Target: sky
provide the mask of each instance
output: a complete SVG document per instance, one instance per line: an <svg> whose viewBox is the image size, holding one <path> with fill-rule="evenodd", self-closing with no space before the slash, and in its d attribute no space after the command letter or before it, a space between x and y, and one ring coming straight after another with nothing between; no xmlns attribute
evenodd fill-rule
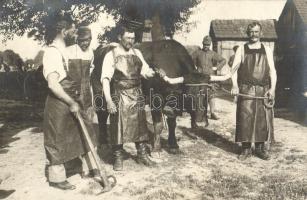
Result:
<svg viewBox="0 0 307 200"><path fill-rule="evenodd" d="M174 39L185 45L201 45L202 38L209 33L210 24L211 20L218 19L278 19L287 0L203 0L197 7L193 8L193 13L187 22L194 25L190 27L191 31L187 33L183 31L174 33ZM11 49L20 55L23 59L34 58L38 51L42 49L42 45L25 36L23 37L15 37L13 41L9 41L5 44L0 44L0 51L7 49ZM112 18L104 14L102 14L99 21L91 25L93 37L92 48L97 47L97 36L102 30L103 26L110 25L114 25ZM184 30L188 27L184 26Z"/></svg>

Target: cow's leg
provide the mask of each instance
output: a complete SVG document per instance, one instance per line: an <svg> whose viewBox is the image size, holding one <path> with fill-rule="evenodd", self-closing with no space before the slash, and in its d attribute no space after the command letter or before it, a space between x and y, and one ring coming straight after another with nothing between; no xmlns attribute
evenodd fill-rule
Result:
<svg viewBox="0 0 307 200"><path fill-rule="evenodd" d="M153 110L151 111L153 123L154 129L154 133L150 135L150 142L152 146L152 152L157 152L161 151L161 149L160 136L163 129L162 112L158 110Z"/></svg>
<svg viewBox="0 0 307 200"><path fill-rule="evenodd" d="M177 140L175 135L176 123L176 117L170 118L172 117L167 117L167 122L169 130L168 141L169 148L169 152L175 154L179 153L179 147L177 143Z"/></svg>

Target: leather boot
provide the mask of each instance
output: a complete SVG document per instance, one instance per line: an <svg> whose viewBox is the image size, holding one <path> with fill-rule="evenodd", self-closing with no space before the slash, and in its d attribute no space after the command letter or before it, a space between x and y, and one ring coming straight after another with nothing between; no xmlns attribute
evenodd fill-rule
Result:
<svg viewBox="0 0 307 200"><path fill-rule="evenodd" d="M75 186L71 184L67 181L63 181L63 182L56 183L52 182L49 182L49 186L59 189L64 190L72 190L76 189L76 186Z"/></svg>
<svg viewBox="0 0 307 200"><path fill-rule="evenodd" d="M209 123L207 115L205 113L204 119L205 127L208 127L209 125Z"/></svg>
<svg viewBox="0 0 307 200"><path fill-rule="evenodd" d="M195 120L191 120L191 129L198 129L199 127L196 122Z"/></svg>
<svg viewBox="0 0 307 200"><path fill-rule="evenodd" d="M156 163L150 160L148 154L146 150L146 146L145 143L137 143L139 142L135 143L137 151L137 156L136 161L138 164L142 164L146 166L149 166L150 167L155 165Z"/></svg>
<svg viewBox="0 0 307 200"><path fill-rule="evenodd" d="M246 148L242 149L242 151L238 157L239 160L243 160L242 161L247 159L247 158L251 157L252 153L251 155L251 149L249 148Z"/></svg>
<svg viewBox="0 0 307 200"><path fill-rule="evenodd" d="M114 157L113 170L116 171L122 171L123 169L123 146L121 145L115 145L117 146L113 147L113 153Z"/></svg>
<svg viewBox="0 0 307 200"><path fill-rule="evenodd" d="M191 117L191 129L198 129L199 127L196 122L196 114L193 112L190 113Z"/></svg>
<svg viewBox="0 0 307 200"><path fill-rule="evenodd" d="M259 143L257 144L256 142L255 155L261 159L265 160L269 160L270 158L269 152L265 149L265 147L264 143Z"/></svg>
<svg viewBox="0 0 307 200"><path fill-rule="evenodd" d="M238 157L239 160L243 160L242 161L247 159L247 158L251 157L252 153L251 148L251 143L247 142L243 142L242 145L242 150L239 156Z"/></svg>
<svg viewBox="0 0 307 200"><path fill-rule="evenodd" d="M191 115L191 129L197 129L200 127L197 125L196 118L196 114L193 113L189 115ZM209 125L208 117L207 116L207 112L205 111L203 116L202 119L204 121L205 125L205 127L208 127Z"/></svg>

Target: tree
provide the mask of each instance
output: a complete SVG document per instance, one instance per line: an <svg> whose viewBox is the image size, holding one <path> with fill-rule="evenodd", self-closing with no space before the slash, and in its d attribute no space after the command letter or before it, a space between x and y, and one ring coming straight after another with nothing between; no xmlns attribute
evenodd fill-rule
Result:
<svg viewBox="0 0 307 200"><path fill-rule="evenodd" d="M10 66L14 68L14 71L23 71L22 67L24 66L24 62L20 56L20 55L14 52L13 50L8 49L0 53L1 60L0 58L1 62L0 64L2 64L2 63L9 67Z"/></svg>
<svg viewBox="0 0 307 200"><path fill-rule="evenodd" d="M123 19L129 20L131 22L136 22L135 24L138 28L142 28L146 19L158 19L164 29L163 32L172 35L176 30L181 29L183 24L187 21L191 13L191 9L200 3L200 0L115 0L2 0L0 3L1 10L0 15L0 34L4 35L4 42L8 39L12 39L14 35L21 36L27 33L28 36L40 41L43 39L44 31L44 24L46 17L49 13L56 12L60 10L71 14L78 24L88 24L97 21L100 13L105 12L114 17L117 24ZM101 39L105 40L109 40L113 29L107 29L105 34L101 35Z"/></svg>

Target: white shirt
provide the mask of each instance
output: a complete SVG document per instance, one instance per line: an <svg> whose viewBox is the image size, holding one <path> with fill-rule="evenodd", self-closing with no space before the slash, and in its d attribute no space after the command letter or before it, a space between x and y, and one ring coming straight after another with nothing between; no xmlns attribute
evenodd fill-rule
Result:
<svg viewBox="0 0 307 200"><path fill-rule="evenodd" d="M66 48L66 53L68 57L68 59L76 59L87 60L91 61L90 72L91 73L94 67L93 62L94 58L94 54L92 49L88 48L86 51L82 51L82 49L78 46L80 45L74 44L76 45L72 45Z"/></svg>
<svg viewBox="0 0 307 200"><path fill-rule="evenodd" d="M61 41L54 41L53 43L44 49L43 64L43 74L46 80L49 74L55 72L59 75L59 79L58 80L59 82L64 79L67 75L63 64L63 57L67 67L68 65L68 60L66 55L65 54L65 44L60 42Z"/></svg>
<svg viewBox="0 0 307 200"><path fill-rule="evenodd" d="M101 83L104 78L108 78L110 80L112 79L114 72L115 68L114 67L114 60L112 51L111 51L107 53L104 59L102 66ZM150 70L149 66L144 59L142 54L138 49L134 49L134 52L132 48L127 51L126 51L121 48L117 47L114 49L116 57L117 56L120 55L135 55L139 57L142 63L141 75L144 77L148 72Z"/></svg>
<svg viewBox="0 0 307 200"><path fill-rule="evenodd" d="M240 63L243 62L244 58L244 45L240 45L236 51L234 60L232 66L232 73L236 72L240 66ZM273 56L273 54L272 50L268 47L264 45L265 50L268 62L270 69L275 68Z"/></svg>

